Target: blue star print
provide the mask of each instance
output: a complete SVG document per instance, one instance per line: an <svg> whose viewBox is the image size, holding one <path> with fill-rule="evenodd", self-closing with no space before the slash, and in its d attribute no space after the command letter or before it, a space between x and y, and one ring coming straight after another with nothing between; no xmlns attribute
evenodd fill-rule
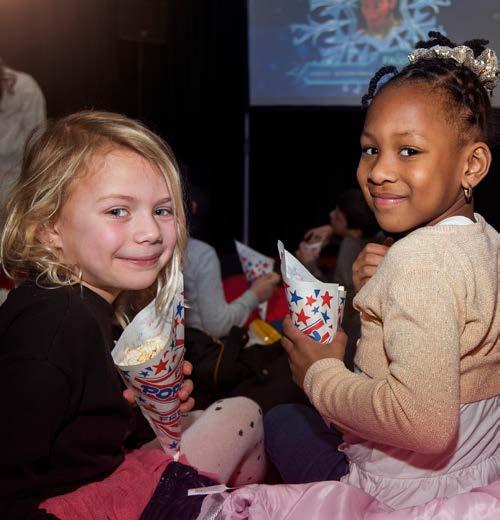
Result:
<svg viewBox="0 0 500 520"><path fill-rule="evenodd" d="M290 293L291 295L291 302L297 304L297 302L298 302L303 299L302 297L298 296L296 291L294 291Z"/></svg>

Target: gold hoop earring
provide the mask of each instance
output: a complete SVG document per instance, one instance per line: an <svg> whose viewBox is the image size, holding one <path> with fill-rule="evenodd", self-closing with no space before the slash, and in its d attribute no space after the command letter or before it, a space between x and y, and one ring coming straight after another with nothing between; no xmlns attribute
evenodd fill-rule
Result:
<svg viewBox="0 0 500 520"><path fill-rule="evenodd" d="M468 186L467 188L463 188L464 191L464 195L466 203L470 203L472 201L473 189L472 187Z"/></svg>

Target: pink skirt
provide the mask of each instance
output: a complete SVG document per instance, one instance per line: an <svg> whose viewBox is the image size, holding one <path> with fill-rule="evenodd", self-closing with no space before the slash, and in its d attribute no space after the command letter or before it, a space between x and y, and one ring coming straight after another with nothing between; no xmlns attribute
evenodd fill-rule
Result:
<svg viewBox="0 0 500 520"><path fill-rule="evenodd" d="M252 485L241 488L229 494L223 504L219 519L224 520L258 520L274 518L293 520L313 519L318 520L350 520L354 519L375 520L435 520L466 519L500 520L500 479L495 482L448 498L436 498L425 504L406 508L395 511L356 487L339 482L320 482L305 484L283 485ZM200 516L215 507L217 495L210 495L205 498Z"/></svg>
<svg viewBox="0 0 500 520"><path fill-rule="evenodd" d="M50 498L41 503L39 507L63 520L102 520L103 518L121 520L137 520L151 498L162 475L172 458L159 450L135 450L125 456L124 462L108 477L101 481L85 485L70 493Z"/></svg>

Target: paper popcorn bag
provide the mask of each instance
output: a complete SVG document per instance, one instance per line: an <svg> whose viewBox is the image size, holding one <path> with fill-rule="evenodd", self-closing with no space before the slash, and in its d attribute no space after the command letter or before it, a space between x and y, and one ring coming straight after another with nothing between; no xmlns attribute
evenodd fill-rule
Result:
<svg viewBox="0 0 500 520"><path fill-rule="evenodd" d="M235 240L236 247L243 271L249 283L251 283L258 278L269 273L273 272L275 260L260 253L240 242ZM262 320L266 320L268 302L264 302L259 305L259 314Z"/></svg>
<svg viewBox="0 0 500 520"><path fill-rule="evenodd" d="M294 325L301 331L320 343L330 343L341 321L346 294L343 287L332 283L325 283L318 280L290 253L285 249L283 243L279 240L278 247L281 260L281 271L286 290L286 294L291 318Z"/></svg>
<svg viewBox="0 0 500 520"><path fill-rule="evenodd" d="M175 296L166 313L159 322L153 301L139 313L123 332L112 351L112 356L127 386L137 392L136 400L142 412L155 432L164 451L175 456L180 447L181 430L178 392L183 382L184 336L184 313L183 284L181 275Z"/></svg>

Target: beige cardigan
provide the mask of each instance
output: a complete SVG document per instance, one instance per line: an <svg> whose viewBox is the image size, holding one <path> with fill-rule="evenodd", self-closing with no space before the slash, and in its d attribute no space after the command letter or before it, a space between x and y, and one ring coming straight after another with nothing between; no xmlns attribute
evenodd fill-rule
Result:
<svg viewBox="0 0 500 520"><path fill-rule="evenodd" d="M313 364L305 375L304 388L311 401L321 414L344 429L364 439L423 453L439 453L451 445L457 434L460 404L482 400L500 394L500 348L498 339L500 326L498 292L499 270L499 234L477 214L477 223L466 226L443 225L418 229L392 246L376 273L355 298L354 305L361 312L362 330L355 361L363 374L355 374L346 369L341 360L325 359Z"/></svg>

